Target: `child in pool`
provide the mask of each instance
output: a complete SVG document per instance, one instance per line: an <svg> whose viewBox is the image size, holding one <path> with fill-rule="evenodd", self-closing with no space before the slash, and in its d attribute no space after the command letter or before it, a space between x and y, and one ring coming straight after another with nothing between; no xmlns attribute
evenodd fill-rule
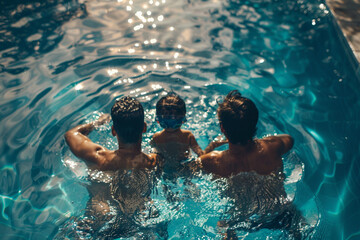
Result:
<svg viewBox="0 0 360 240"><path fill-rule="evenodd" d="M216 139L208 145L204 152L200 147L191 131L181 129L182 124L186 121L186 106L184 100L180 98L180 96L173 92L172 92L161 98L156 105L156 119L160 126L164 128L163 130L154 134L150 143L164 158L167 164L171 163L179 166L180 162L189 158L190 156L190 149L194 151L199 156L200 156L211 151L215 148L226 143L227 142Z"/></svg>
<svg viewBox="0 0 360 240"><path fill-rule="evenodd" d="M190 158L190 149L192 149L199 157L204 153L200 147L191 131L181 129L182 124L186 121L186 106L184 101L176 93L169 93L168 95L161 98L156 105L156 120L163 129L163 130L154 134L150 143L155 148L157 152L161 154L167 163L171 162L174 164L179 165L180 161Z"/></svg>

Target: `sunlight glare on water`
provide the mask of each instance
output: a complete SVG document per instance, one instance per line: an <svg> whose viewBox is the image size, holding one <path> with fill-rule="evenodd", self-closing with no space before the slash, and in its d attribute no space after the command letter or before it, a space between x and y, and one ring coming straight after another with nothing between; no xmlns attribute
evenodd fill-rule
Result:
<svg viewBox="0 0 360 240"><path fill-rule="evenodd" d="M128 95L138 98L143 103L148 131L144 134L142 146L145 152L150 152L149 142L152 135L161 129L155 121L155 105L158 99L171 91L178 93L187 103L187 121L182 128L191 130L203 149L220 133L216 116L217 103L231 90L237 89L245 96L253 99L260 111L257 137L283 133L290 133L295 138L295 146L284 159L286 201L292 202L303 218L298 221L304 224L298 229L304 238L323 239L348 239L359 236L358 192L359 150L358 143L359 117L359 81L351 68L333 25L333 20L326 5L319 0L299 1L282 1L258 0L246 1L190 0L186 1L164 0L88 0L56 0L52 1L3 1L0 10L0 92L1 150L0 183L0 222L4 239L41 239L70 237L100 238L107 236L147 238L221 239L225 233L234 234L243 239L287 239L295 235L284 228L249 228L249 222L237 208L244 207L235 200L249 201L255 194L238 194L248 190L243 186L242 191L232 192L230 188L232 180L215 179L204 173L168 178L138 173L133 179L155 178L150 192L143 193L150 199L134 220L121 215L114 202L109 202L110 210L105 214L93 218L105 220L102 226L90 226L86 205L92 204L92 188L116 185L112 177L104 173L88 171L85 163L72 155L63 138L63 134L74 125L95 120L103 113L109 113L112 105L117 98ZM111 124L97 128L90 136L93 141L113 150L117 148L117 140L111 136ZM265 200L247 210L275 208L273 195L265 195ZM263 179L245 175L257 190L267 192L262 183ZM147 186L134 184L134 195ZM290 213L281 208L285 220ZM251 219L255 225L258 216L254 214Z"/></svg>

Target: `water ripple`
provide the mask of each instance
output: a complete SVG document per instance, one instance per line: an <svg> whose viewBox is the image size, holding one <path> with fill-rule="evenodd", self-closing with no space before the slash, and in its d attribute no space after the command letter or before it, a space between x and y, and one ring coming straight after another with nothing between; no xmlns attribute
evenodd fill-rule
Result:
<svg viewBox="0 0 360 240"><path fill-rule="evenodd" d="M0 207L6 236L39 239L54 236L59 226L70 216L81 215L87 201L86 180L78 176L62 163L63 159L74 160L62 138L63 133L76 124L89 121L100 112L109 112L115 98L126 95L136 96L145 105L148 130L144 137L144 149L149 150L146 145L153 133L160 129L155 120L155 104L162 95L174 89L187 103L187 123L183 126L194 133L203 148L220 132L216 116L217 100L235 88L255 101L260 111L260 117L257 136L286 132L294 136L296 144L292 153L284 160L288 170L287 191L312 226L317 226L313 238L339 239L351 236L359 230L356 223L359 183L357 179L359 168L356 160L360 150L357 145L360 114L358 105L359 85L346 63L346 59L331 25L333 21L319 1L241 1L237 0L217 1L133 1L129 0L109 1L90 1L61 0L44 2L32 1L25 3L7 1L0 10L0 110L1 134ZM149 222L159 223L169 221L167 228L170 236L194 237L199 232L206 237L216 237L218 216L229 199L221 199L211 179L193 179L196 187L184 186L182 180L167 185L177 193L172 202L166 200L161 186L156 187L160 194L154 197L155 205L163 212ZM93 137L111 149L116 147L115 139L99 136L107 130ZM283 236L281 232L266 230L243 237ZM193 210L201 209L203 216Z"/></svg>

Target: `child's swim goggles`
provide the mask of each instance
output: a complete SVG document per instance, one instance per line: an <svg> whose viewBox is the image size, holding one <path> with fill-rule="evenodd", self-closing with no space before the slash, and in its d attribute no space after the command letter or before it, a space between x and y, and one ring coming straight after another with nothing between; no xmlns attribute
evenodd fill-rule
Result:
<svg viewBox="0 0 360 240"><path fill-rule="evenodd" d="M172 129L176 129L181 127L181 125L187 121L186 117L180 117L180 118L176 116L156 116L155 120L159 122L160 126L165 129L171 128Z"/></svg>

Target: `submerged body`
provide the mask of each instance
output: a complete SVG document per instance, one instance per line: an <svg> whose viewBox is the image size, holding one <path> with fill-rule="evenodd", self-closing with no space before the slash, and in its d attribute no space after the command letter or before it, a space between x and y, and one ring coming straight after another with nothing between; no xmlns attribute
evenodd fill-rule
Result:
<svg viewBox="0 0 360 240"><path fill-rule="evenodd" d="M162 131L158 132L153 135L150 143L156 152L161 155L164 161L163 163L165 172L181 170L182 167L181 162L189 158L191 154L191 150L195 152L200 157L203 153L203 152L191 131L181 129L182 124L186 121L186 105L184 101L180 96L173 92L171 92L159 100L156 105L156 120L163 129Z"/></svg>
<svg viewBox="0 0 360 240"><path fill-rule="evenodd" d="M219 222L219 226L224 227L226 232L224 234L231 239L236 239L236 230L255 231L260 228L267 228L286 229L295 239L300 239L301 235L298 227L300 222L301 216L291 202L287 200L287 195L284 188L284 180L282 156L286 153L293 147L294 141L290 135L284 134L257 139L253 138L257 129L258 111L254 103L249 99L241 96L239 92L235 90L230 92L219 106L217 111L221 129L228 141L229 149L224 151L214 151L201 156L196 162L205 171L213 174L217 177L223 178L226 182L223 194L233 202L233 206L227 211L227 215L223 220Z"/></svg>
<svg viewBox="0 0 360 240"><path fill-rule="evenodd" d="M88 165L90 173L95 171L97 173L90 175L91 185L87 187L90 194L90 199L87 205L86 213L86 217L79 222L83 225L97 232L104 232L100 237L108 236L112 238L119 235L126 235L134 229L135 225L132 218L141 211L149 200L153 179L150 177L152 172L156 167L159 161L156 154L146 154L141 151L142 134L146 131L146 125L144 122L144 111L141 104L137 100L130 97L123 97L116 102L112 108L111 114L111 119L113 120L112 135L116 137L118 141L118 150L109 150L102 146L91 141L88 136L97 126L110 122L110 116L107 114L102 115L97 121L90 123L77 126L66 132L65 139L70 149L74 155L83 160ZM113 226L108 226L111 221Z"/></svg>
<svg viewBox="0 0 360 240"><path fill-rule="evenodd" d="M286 230L288 234L287 238L294 239L303 239L307 233L303 230L307 224L303 218L301 213L287 196L284 186L284 175L280 172L274 173L267 175L260 175L254 172L242 172L235 175L222 179L221 193L229 200L229 207L218 224L220 232L229 239L237 239L237 233L242 231L249 232L255 232L264 228L271 229Z"/></svg>
<svg viewBox="0 0 360 240"><path fill-rule="evenodd" d="M283 173L283 168L282 155L291 149L293 142L291 136L285 134L283 135L273 136L262 139L255 139L244 146L229 143L229 150L223 151L215 151L201 156L199 160L202 167L205 171L213 173L216 178L222 178L224 182L220 188L223 189L222 194L228 198L232 204L222 219L219 223L219 230L230 239L235 239L236 231L256 231L262 228L287 230L293 239L301 239L301 227L305 224L301 214L287 197L284 185L285 177Z"/></svg>
<svg viewBox="0 0 360 240"><path fill-rule="evenodd" d="M151 203L150 195L153 187L155 172L150 170L144 169L123 170L115 171L103 171L88 169L88 180L90 183L87 187L90 198L82 216L74 218L62 228L55 239L112 239L122 237L133 237L140 233L145 233L150 236L154 235L154 238L166 233L163 228L155 229L146 221L150 218L157 217L158 212Z"/></svg>

